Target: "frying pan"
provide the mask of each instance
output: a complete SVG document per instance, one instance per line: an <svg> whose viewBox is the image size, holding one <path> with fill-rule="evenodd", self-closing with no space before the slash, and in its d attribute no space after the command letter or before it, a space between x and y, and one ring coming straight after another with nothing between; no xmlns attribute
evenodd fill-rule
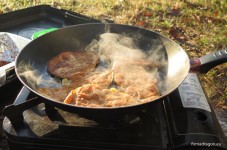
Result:
<svg viewBox="0 0 227 150"><path fill-rule="evenodd" d="M227 58L227 50L223 50L198 58L190 59L182 47L170 39L158 33L134 26L114 24L91 23L93 24L85 24L66 27L52 32L42 36L30 42L27 46L22 49L17 58L15 67L16 73L19 79L28 89L44 99L44 102L55 107L71 112L76 113L84 117L100 122L110 122L117 119L121 116L134 112L140 111L149 107L153 103L162 99L176 89L186 77L190 70L199 71L205 73L215 66L222 63L226 62ZM166 61L159 71L161 83L163 84L158 85L161 93L160 97L152 101L140 104L129 106L105 108L96 108L77 106L62 103L47 97L37 92L37 80L39 80L40 76L45 78L49 85L58 86L53 77L48 74L47 69L47 62L53 57L64 51L72 51L84 49L92 40L96 38L101 34L106 32L121 34L137 37L139 42L139 48L145 52L159 49L158 50L161 55ZM32 72L31 76L25 76L21 75L25 72ZM38 84L44 84L42 82ZM154 61L159 61L158 59Z"/></svg>

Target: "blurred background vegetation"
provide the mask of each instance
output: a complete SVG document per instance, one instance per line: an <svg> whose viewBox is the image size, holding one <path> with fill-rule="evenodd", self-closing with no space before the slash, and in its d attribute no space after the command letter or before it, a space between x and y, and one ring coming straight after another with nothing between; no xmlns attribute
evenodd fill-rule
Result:
<svg viewBox="0 0 227 150"><path fill-rule="evenodd" d="M65 9L69 10L98 19L103 20L107 19L115 22L116 23L138 26L158 32L172 39L181 45L186 50L190 57L199 57L212 52L223 49L227 49L227 0L177 0L173 1L165 0L93 0L1 0L0 7L0 14L16 10L39 5L46 4L59 9ZM216 107L227 110L227 63L225 63L216 67L205 75L199 75L202 84L209 99Z"/></svg>

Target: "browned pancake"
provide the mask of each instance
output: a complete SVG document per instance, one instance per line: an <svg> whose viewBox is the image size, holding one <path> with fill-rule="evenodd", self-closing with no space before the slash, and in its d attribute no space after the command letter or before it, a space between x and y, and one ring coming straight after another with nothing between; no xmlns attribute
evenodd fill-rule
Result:
<svg viewBox="0 0 227 150"><path fill-rule="evenodd" d="M49 60L48 65L48 69L49 73L57 77L69 79L75 74L78 73L86 74L88 72L92 71L96 66L99 60L98 56L95 54L91 52L83 51L74 51L76 52L69 51L65 51L67 52L63 52Z"/></svg>
<svg viewBox="0 0 227 150"><path fill-rule="evenodd" d="M119 87L121 91L130 95L138 99L142 102L150 101L160 96L159 91L156 85L157 80L153 78L151 74L147 72L142 68L139 67L141 66L134 66L136 67L132 67L125 72L121 70L116 69L115 72L114 79L114 83L116 83Z"/></svg>
<svg viewBox="0 0 227 150"><path fill-rule="evenodd" d="M96 107L114 107L123 106L132 105L137 103L137 100L133 97L128 94L121 92L116 89L104 89L96 84L87 84L85 85L80 87L72 91L68 97L64 100L65 103L69 103L74 104L77 106Z"/></svg>

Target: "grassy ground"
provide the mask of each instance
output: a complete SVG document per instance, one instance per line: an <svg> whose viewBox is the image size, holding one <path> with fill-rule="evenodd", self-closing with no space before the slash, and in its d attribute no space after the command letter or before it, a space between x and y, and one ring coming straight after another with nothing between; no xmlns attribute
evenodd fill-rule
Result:
<svg viewBox="0 0 227 150"><path fill-rule="evenodd" d="M4 13L15 10L41 4L48 4L54 7L67 9L102 20L107 19L112 20L116 23L126 24L140 26L150 30L155 30L166 36L171 38L181 45L188 53L192 57L199 57L205 54L222 49L227 49L227 1L223 0L177 0L173 1L165 0L145 0L141 1L137 0L1 0L0 9L0 13ZM199 76L209 99L215 106L220 107L227 110L227 63L226 63L211 70L208 74Z"/></svg>

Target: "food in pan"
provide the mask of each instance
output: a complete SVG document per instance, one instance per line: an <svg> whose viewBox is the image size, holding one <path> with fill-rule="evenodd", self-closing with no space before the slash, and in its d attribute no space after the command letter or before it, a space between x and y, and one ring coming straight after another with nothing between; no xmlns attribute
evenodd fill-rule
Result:
<svg viewBox="0 0 227 150"><path fill-rule="evenodd" d="M61 102L64 101L64 100L70 92L71 90L75 90L75 89L87 84L93 84L99 86L99 87L104 89L109 87L112 82L113 78L113 72L110 70L105 70L107 71L101 70L97 70L99 71L93 71L86 74L84 73L75 73L73 78L70 79L72 80L63 79L62 85L64 85L60 88L48 88L42 87L38 88L38 92L43 94L46 96ZM101 71L103 72L100 72Z"/></svg>
<svg viewBox="0 0 227 150"><path fill-rule="evenodd" d="M85 64L80 65L78 64L74 66L74 71L70 70L71 65L65 64L67 65L61 65L61 71L52 71L58 69L51 69L58 67L54 63L56 58L61 59L62 53L55 57L54 57L49 61L48 66L51 73L60 77L67 77L63 79L69 82L64 82L62 88L39 88L38 92L46 96L61 102L78 106L95 107L115 107L132 105L146 102L156 98L160 96L158 89L156 86L156 80L152 78L150 74L146 72L147 71L137 65L131 68L131 70L126 72L123 71L126 66L124 65L113 68L95 68L95 63L89 64L87 69ZM79 56L83 55L78 53L87 53L85 52L77 52L76 55ZM80 57L76 62L80 64L79 60L82 61ZM93 63L97 61L97 59L93 59ZM92 58L96 58L94 55ZM65 53L63 51L63 56ZM68 62L72 62L72 60Z"/></svg>
<svg viewBox="0 0 227 150"><path fill-rule="evenodd" d="M133 105L148 102L161 96L157 87L157 76L153 68L158 68L160 65L156 63L152 63L152 58L147 55L136 46L134 41L130 38L115 34L106 33L101 35L99 41L94 41L83 51L65 51L52 58L48 61L48 72L54 76L62 79L62 87L58 88L38 88L38 92L50 98L69 104L86 107L117 107ZM128 46L130 42L132 46Z"/></svg>
<svg viewBox="0 0 227 150"><path fill-rule="evenodd" d="M157 90L156 83L157 83L156 79L152 79L154 78L142 68L140 68L138 66L134 67L135 71L134 71L132 66L130 71L124 72L116 71L115 75L114 76L114 81L121 91L130 95L138 99L138 101L143 102L149 101L151 99L157 98L157 96L159 96L158 88ZM139 78L138 76L139 74Z"/></svg>
<svg viewBox="0 0 227 150"><path fill-rule="evenodd" d="M57 77L69 79L75 74L82 73L90 72L91 71L94 69L98 62L98 57L94 53L85 51L76 51L74 52L68 51L64 52L63 52L56 56L51 59L48 63L48 71L53 75Z"/></svg>
<svg viewBox="0 0 227 150"><path fill-rule="evenodd" d="M71 91L64 101L64 102L69 104L72 103L73 103L78 106L98 107L110 107L125 106L134 104L138 103L136 99L128 94L123 92L120 92L119 90L112 88L108 89L104 89L98 85L96 84L86 84L76 89Z"/></svg>

